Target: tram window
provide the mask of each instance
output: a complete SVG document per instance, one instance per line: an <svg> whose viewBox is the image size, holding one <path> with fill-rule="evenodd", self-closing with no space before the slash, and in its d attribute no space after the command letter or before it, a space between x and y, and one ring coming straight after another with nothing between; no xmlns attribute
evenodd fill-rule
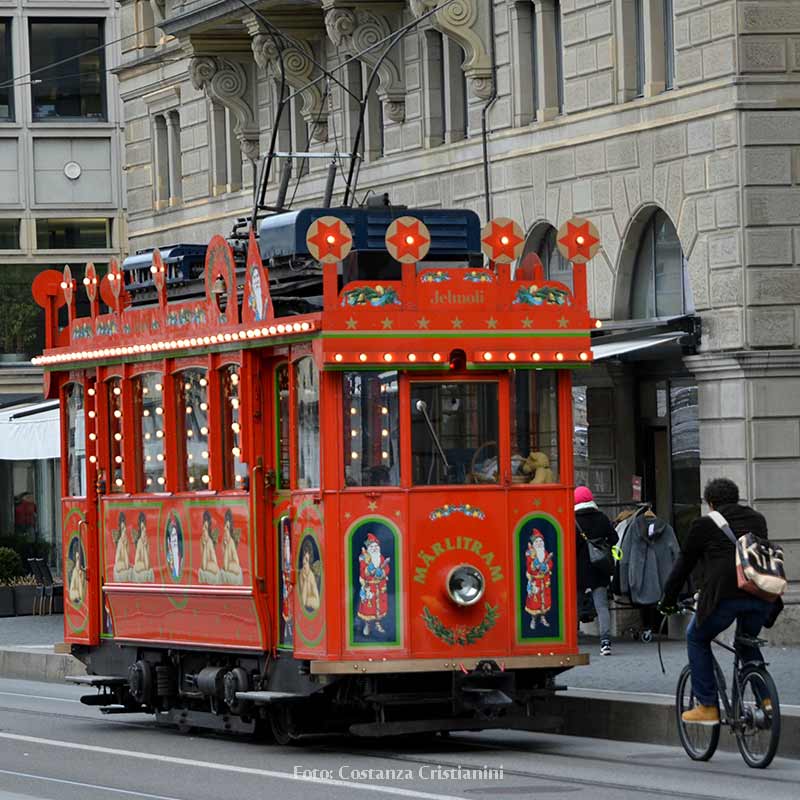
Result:
<svg viewBox="0 0 800 800"><path fill-rule="evenodd" d="M311 357L304 357L296 362L294 369L297 440L297 470L296 477L297 489L318 488L320 481L319 393L319 381L317 367Z"/></svg>
<svg viewBox="0 0 800 800"><path fill-rule="evenodd" d="M241 437L242 433L240 411L240 370L238 365L229 365L222 368L221 373L221 404L223 428L222 432L223 454L223 489L236 489L243 488L245 478L247 474L247 468L241 459Z"/></svg>
<svg viewBox="0 0 800 800"><path fill-rule="evenodd" d="M278 419L277 489L289 489L290 428L289 369L288 364L282 364L277 367L275 375L276 385L276 399Z"/></svg>
<svg viewBox="0 0 800 800"><path fill-rule="evenodd" d="M559 483L558 410L558 372L542 370L514 370L512 381L511 439L512 443L512 480L516 483L532 482L535 478L538 483Z"/></svg>
<svg viewBox="0 0 800 800"><path fill-rule="evenodd" d="M86 496L86 452L85 429L85 412L83 387L79 384L71 384L66 387L67 423L68 479L68 487L67 494L71 497L81 497Z"/></svg>
<svg viewBox="0 0 800 800"><path fill-rule="evenodd" d="M499 481L498 458L498 384L493 382L431 383L413 382L411 387L412 449L412 478L415 485L495 484Z"/></svg>
<svg viewBox="0 0 800 800"><path fill-rule="evenodd" d="M163 377L160 373L147 373L134 378L135 396L137 411L137 447L140 459L140 469L141 491L148 492L165 491L165 478Z"/></svg>
<svg viewBox="0 0 800 800"><path fill-rule="evenodd" d="M398 372L393 371L384 373L370 372L350 372L343 374L344 389L343 396L345 485L353 486L399 485Z"/></svg>
<svg viewBox="0 0 800 800"><path fill-rule="evenodd" d="M192 368L177 373L176 378L179 418L183 420L183 465L182 488L190 490L201 490L209 487L209 464L208 389L207 370L200 368Z"/></svg>
<svg viewBox="0 0 800 800"><path fill-rule="evenodd" d="M111 492L124 492L123 467L123 453L122 442L123 438L122 381L118 376L108 380L107 385L109 440L109 458L111 479L109 488Z"/></svg>

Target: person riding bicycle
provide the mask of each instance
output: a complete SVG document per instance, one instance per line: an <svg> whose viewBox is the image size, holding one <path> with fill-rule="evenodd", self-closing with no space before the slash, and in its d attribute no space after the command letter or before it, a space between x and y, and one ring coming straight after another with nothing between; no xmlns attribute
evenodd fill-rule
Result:
<svg viewBox="0 0 800 800"><path fill-rule="evenodd" d="M739 632L752 637L757 637L761 629L781 609L775 604L738 589L734 545L710 516L703 516L693 522L680 554L666 583L659 609L665 614L676 613L678 595L695 567L701 562L703 569L703 580L696 611L687 631L687 645L693 692L698 705L682 714L683 722L705 725L719 725L720 719L711 647L711 641L737 620ZM708 482L704 491L704 499L710 510L720 512L737 536L750 532L762 539L768 538L766 521L762 514L739 502L739 489L731 479L717 478ZM744 661L763 662L759 648L742 646L740 650Z"/></svg>

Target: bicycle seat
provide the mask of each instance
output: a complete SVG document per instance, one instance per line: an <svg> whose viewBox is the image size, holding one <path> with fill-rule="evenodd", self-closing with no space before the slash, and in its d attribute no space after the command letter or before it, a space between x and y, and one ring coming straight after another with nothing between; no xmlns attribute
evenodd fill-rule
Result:
<svg viewBox="0 0 800 800"><path fill-rule="evenodd" d="M734 643L735 647L747 647L751 648L756 647L756 648L764 646L768 644L767 640L743 634L738 634L735 636Z"/></svg>

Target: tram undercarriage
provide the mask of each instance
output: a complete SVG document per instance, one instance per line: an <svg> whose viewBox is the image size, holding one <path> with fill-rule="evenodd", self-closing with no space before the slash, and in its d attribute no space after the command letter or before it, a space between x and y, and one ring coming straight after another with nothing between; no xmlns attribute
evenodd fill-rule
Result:
<svg viewBox="0 0 800 800"><path fill-rule="evenodd" d="M158 723L176 726L182 733L194 728L241 734L268 732L278 744L303 736L336 733L367 737L379 737L461 730L512 729L535 731L554 730L561 720L547 709L547 703L562 686L556 684L556 675L568 668L508 669L493 659L482 660L472 668L429 672L415 671L350 675L311 675L310 663L284 655L209 654L197 651L144 649L109 644L84 654L74 647L74 655L85 658L94 675L68 677L68 681L97 690L80 698L83 704L98 707L103 714L153 713Z"/></svg>

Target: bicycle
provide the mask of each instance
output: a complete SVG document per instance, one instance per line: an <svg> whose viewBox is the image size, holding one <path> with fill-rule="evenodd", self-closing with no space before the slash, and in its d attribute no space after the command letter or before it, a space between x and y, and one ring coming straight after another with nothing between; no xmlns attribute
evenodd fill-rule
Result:
<svg viewBox="0 0 800 800"><path fill-rule="evenodd" d="M767 644L766 640L741 634L737 630L733 648L715 638L713 642L734 655L733 676L729 698L724 673L715 656L712 656L720 703L720 724L712 727L683 723L682 714L695 706L695 698L692 690L690 666L686 664L679 677L676 692L676 712L678 732L681 743L690 758L697 761L708 761L714 754L718 745L722 725L727 725L735 735L738 748L746 764L752 768L767 768L772 761L778 748L781 723L779 699L777 689L765 662L744 662L740 647L758 647ZM678 603L681 613L694 612L696 603L692 600Z"/></svg>

